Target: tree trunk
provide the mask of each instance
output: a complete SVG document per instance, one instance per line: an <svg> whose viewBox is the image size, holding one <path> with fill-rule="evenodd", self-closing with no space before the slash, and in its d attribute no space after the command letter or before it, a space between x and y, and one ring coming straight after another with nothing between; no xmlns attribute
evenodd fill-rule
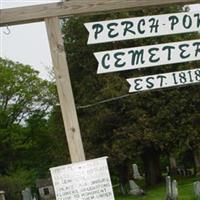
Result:
<svg viewBox="0 0 200 200"><path fill-rule="evenodd" d="M119 171L119 177L120 181L121 189L122 194L128 194L128 191L126 186L129 182L130 175L129 172L129 162L126 160L125 160L121 163L120 163L118 167Z"/></svg>
<svg viewBox="0 0 200 200"><path fill-rule="evenodd" d="M143 151L143 155L142 156L144 164L145 176L145 181L147 186L152 186L156 185L162 181L162 177L160 165L160 156L159 154L154 148L150 147L149 148L145 148Z"/></svg>
<svg viewBox="0 0 200 200"><path fill-rule="evenodd" d="M169 157L170 167L170 175L172 176L176 176L177 174L177 164L176 159L173 153L170 153Z"/></svg>
<svg viewBox="0 0 200 200"><path fill-rule="evenodd" d="M200 153L198 149L194 150L193 149L194 162L195 162L196 176L200 176Z"/></svg>

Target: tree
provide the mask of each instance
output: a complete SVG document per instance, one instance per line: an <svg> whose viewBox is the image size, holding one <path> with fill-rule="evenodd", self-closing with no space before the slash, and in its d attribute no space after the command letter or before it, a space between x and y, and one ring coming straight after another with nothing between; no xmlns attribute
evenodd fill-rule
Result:
<svg viewBox="0 0 200 200"><path fill-rule="evenodd" d="M28 149L30 145L29 136L25 128L25 121L32 116L39 111L46 115L49 111L50 106L52 105L53 98L51 91L51 84L47 81L43 80L38 77L38 72L34 70L29 66L27 66L4 59L0 58L0 78L1 82L0 87L0 144L1 151L0 156L0 162L1 166L0 173L5 173L7 170L16 168L20 163L23 156L23 152Z"/></svg>
<svg viewBox="0 0 200 200"><path fill-rule="evenodd" d="M113 18L119 18L135 16L141 16L173 12L182 11L182 7L173 6L166 8L148 9L135 12L126 12L114 14L98 16L76 18L72 18L64 23L63 29L65 45L69 64L76 104L80 108L78 111L84 142L88 156L91 157L106 155L110 156L112 160L112 165L116 166L121 164L126 165L134 159L139 156L143 159L146 176L146 183L149 185L157 184L161 179L160 155L165 154L171 155L179 150L183 143L180 141L186 139L186 134L183 138L180 130L185 120L190 119L185 114L185 110L188 104L185 102L191 102L186 94L190 93L190 97L197 96L200 86L196 86L185 88L176 88L160 91L147 92L125 98L119 100L96 105L95 102L126 94L128 90L128 86L125 82L125 78L165 72L198 67L198 62L182 64L178 64L171 66L164 66L161 68L151 68L143 70L115 73L103 75L96 75L96 69L97 63L92 53L109 49L116 49L137 46L141 46L159 43L163 43L187 40L194 38L198 38L199 34L189 34L169 36L155 38L141 39L130 41L115 42L106 44L92 45L86 46L88 34L83 26L84 22L105 20ZM194 118L192 118L189 127L193 127ZM198 105L198 98L195 98L193 104ZM195 137L200 134L197 128ZM82 107L78 105L89 105L90 106ZM197 105L197 111L199 110Z"/></svg>
<svg viewBox="0 0 200 200"><path fill-rule="evenodd" d="M38 172L38 177L45 178L50 176L49 172L49 168L57 166L66 164L68 162L69 164L69 154L67 150L67 145L61 113L59 111L59 107L55 106L51 111L48 117L43 113L39 112L33 114L26 122L27 142L30 144L27 150L22 152L24 153L26 159L20 160L21 164L29 169L33 169Z"/></svg>
<svg viewBox="0 0 200 200"><path fill-rule="evenodd" d="M190 149L188 150L192 151L193 157L194 162L197 176L200 176L200 125L200 116L199 112L200 108L200 99L199 86L194 86L189 90L184 93L184 105L185 103L184 109L182 113L181 119L182 119L179 133L181 138L180 143L186 149Z"/></svg>

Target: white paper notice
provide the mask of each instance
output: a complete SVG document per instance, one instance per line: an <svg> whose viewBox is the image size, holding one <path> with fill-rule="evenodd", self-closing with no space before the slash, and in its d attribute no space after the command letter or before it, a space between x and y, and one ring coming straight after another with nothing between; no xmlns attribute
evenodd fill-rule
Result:
<svg viewBox="0 0 200 200"><path fill-rule="evenodd" d="M107 162L107 157L102 157L104 158L100 158L68 165L52 168L50 169L54 187L56 195L56 200L114 200L114 196L109 172Z"/></svg>

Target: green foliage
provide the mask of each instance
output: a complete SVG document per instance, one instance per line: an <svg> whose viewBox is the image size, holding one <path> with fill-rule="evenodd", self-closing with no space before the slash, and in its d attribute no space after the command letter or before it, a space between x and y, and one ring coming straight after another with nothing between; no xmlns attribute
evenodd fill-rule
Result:
<svg viewBox="0 0 200 200"><path fill-rule="evenodd" d="M88 132L92 138L91 132L96 132L94 139L99 142L99 137L103 137L104 145L106 146L108 132L109 130L109 141L112 139L113 147L113 151L117 150L116 154L123 159L123 155L119 154L127 142L134 143L138 146L145 145L154 145L157 149L166 150L170 149L173 145L177 146L177 139L178 127L182 122L182 115L186 107L192 105L196 108L199 104L198 99L198 95L199 86L180 89L169 89L165 91L160 91L148 92L117 101L79 111L82 130ZM168 66L155 69L145 69L145 70L114 73L106 75L96 75L96 68L97 64L93 55L93 52L109 49L116 49L133 46L139 46L157 43L162 43L172 41L179 41L199 37L194 34L169 36L149 39L124 42L115 42L108 44L87 46L86 42L88 34L83 26L84 22L89 21L107 20L108 19L146 15L170 12L175 12L181 8L170 7L168 8L163 8L126 13L122 13L100 16L77 18L73 18L67 21L63 28L65 35L65 39L66 49L68 56L74 91L77 105L85 105L97 102L103 99L115 97L126 94L128 90L128 86L125 81L125 78L129 77L166 71L170 71L175 69L192 68L198 67L198 63L182 64L178 64L172 67ZM197 96L192 102L187 95L191 91ZM112 152L112 147L108 141L109 148ZM192 110L186 114L189 115L194 112ZM92 122L88 123L92 117ZM193 88L197 89L195 92ZM127 152L127 148L124 152ZM122 139L126 142L124 143Z"/></svg>
<svg viewBox="0 0 200 200"><path fill-rule="evenodd" d="M200 109L200 86L198 85L179 88L171 88L159 91L144 92L139 94L132 95L126 98L97 105L81 109L79 106L94 104L99 101L127 94L128 90L127 78L174 71L197 68L199 67L199 62L193 62L170 65L145 69L122 72L97 75L97 61L92 53L107 50L141 46L195 39L200 37L198 33L180 34L167 36L133 40L94 45L87 45L88 34L83 24L87 22L139 16L178 12L182 10L181 6L171 6L162 8L146 9L138 11L117 13L98 16L71 18L64 23L63 29L65 46L69 63L70 71L75 99L78 108L78 112L87 158L99 157L105 155L110 157L112 167L116 167L125 160L134 161L139 160L146 148L151 148L157 151L161 155L167 156L171 153L175 152L178 154L188 149L199 148L200 140L200 129L199 125L200 119L199 113Z"/></svg>
<svg viewBox="0 0 200 200"><path fill-rule="evenodd" d="M38 76L38 72L34 70L29 66L25 66L25 65L0 58L0 77L1 81L0 88L0 147L0 174L6 174L14 172L8 176L13 176L15 171L17 177L19 172L15 169L22 168L31 171L33 170L38 172L38 175L45 176L48 172L49 167L56 164L59 159L56 158L56 152L59 147L60 141L56 135L57 133L55 129L53 130L54 123L49 117L49 113L51 113L52 108L57 102L56 89L54 84L45 80L40 79ZM23 174L23 178L17 180L23 184L23 179L25 178L25 174ZM63 155L60 150L59 154Z"/></svg>
<svg viewBox="0 0 200 200"><path fill-rule="evenodd" d="M10 172L7 176L0 176L0 186L1 190L5 191L7 200L21 200L21 191L26 187L30 187L34 185L34 183L36 176L36 172L32 171L25 170L21 169L18 169L15 171Z"/></svg>
<svg viewBox="0 0 200 200"><path fill-rule="evenodd" d="M39 176L44 178L49 176L49 168L52 167L65 164L68 160L69 163L69 154L67 150L67 145L61 113L58 111L60 107L53 107L49 116L47 120L43 114L42 116L40 112L36 113L30 117L27 121L27 126L26 130L28 134L30 145L26 152L26 160L24 160L24 164L30 169L34 169L38 171ZM27 158L31 157L31 160Z"/></svg>
<svg viewBox="0 0 200 200"><path fill-rule="evenodd" d="M38 77L38 72L34 70L29 66L25 66L19 63L15 63L11 61L7 60L0 59L0 77L1 81L0 90L0 101L1 127L7 128L14 123L19 123L28 115L32 112L38 109L46 110L50 103L50 94L48 89L49 83L43 80Z"/></svg>

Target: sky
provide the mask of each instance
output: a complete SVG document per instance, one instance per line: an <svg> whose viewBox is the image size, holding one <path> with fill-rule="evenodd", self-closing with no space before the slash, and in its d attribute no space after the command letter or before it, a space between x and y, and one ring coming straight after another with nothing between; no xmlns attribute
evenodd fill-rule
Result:
<svg viewBox="0 0 200 200"><path fill-rule="evenodd" d="M22 25L13 26L9 26L10 34L7 35L8 31L7 28L0 28L0 57L7 58L24 64L31 65L35 69L40 72L40 77L46 79L50 79L49 73L52 68L52 63L49 46L46 30L45 24L43 23L34 23ZM58 2L58 0L18 0L0 0L1 4L1 8L8 8L24 6L39 4L48 3Z"/></svg>
<svg viewBox="0 0 200 200"><path fill-rule="evenodd" d="M42 21L42 23L34 23L22 25L12 26L9 27L8 31L6 27L0 29L0 57L6 58L14 61L29 65L40 72L40 77L46 79L50 79L49 73L52 69L52 63L47 35L45 25ZM0 9L25 6L40 4L58 2L63 0L0 0ZM191 10L200 10L200 4L198 5L193 5ZM9 32L10 29L10 34Z"/></svg>

